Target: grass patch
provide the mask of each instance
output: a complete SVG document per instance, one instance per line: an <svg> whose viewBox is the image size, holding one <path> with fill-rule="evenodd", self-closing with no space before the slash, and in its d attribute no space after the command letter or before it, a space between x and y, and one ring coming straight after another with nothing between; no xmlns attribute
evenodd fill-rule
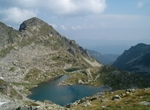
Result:
<svg viewBox="0 0 150 110"><path fill-rule="evenodd" d="M12 46L8 46L8 47L0 51L0 56L1 58L5 57L8 53L10 53L11 50L15 48Z"/></svg>
<svg viewBox="0 0 150 110"><path fill-rule="evenodd" d="M29 81L29 82L34 84L34 83L40 79L40 75L42 71L36 68L32 68L34 69L30 69L28 73L25 77L25 80Z"/></svg>
<svg viewBox="0 0 150 110"><path fill-rule="evenodd" d="M91 110L89 109L94 110L150 110L150 105L147 105L147 106L139 104L139 103L144 101L149 102L150 100L150 88L145 89L147 90L139 89L135 89L135 91L128 94L127 94L125 90L119 90L112 92L114 93L108 92L107 92L103 95L99 97L99 98L95 100L90 102L91 104L90 106L84 107L82 102L81 104L80 104L70 109L73 110ZM112 97L117 94L121 96L121 100L116 101L112 100ZM121 95L121 94L125 94L125 97ZM104 100L107 99L107 101L102 101L100 100ZM104 107L106 108L103 108Z"/></svg>
<svg viewBox="0 0 150 110"><path fill-rule="evenodd" d="M26 103L24 104L31 106L36 106L34 107L39 106L40 106L40 105L34 102L28 101L27 101L23 103Z"/></svg>
<svg viewBox="0 0 150 110"><path fill-rule="evenodd" d="M19 43L18 41L18 45L21 47L23 47L31 44L34 40L34 38L23 38Z"/></svg>
<svg viewBox="0 0 150 110"><path fill-rule="evenodd" d="M84 82L87 82L88 80L88 76L87 78L86 74L84 74L80 72L78 73L73 73L70 75L69 73L70 77L65 80L65 82L73 84L78 84L78 81L81 80Z"/></svg>
<svg viewBox="0 0 150 110"><path fill-rule="evenodd" d="M133 88L137 87L142 88L149 87L150 83L149 79L141 77L140 75L133 73L125 72L117 69L117 68L110 66L104 66L100 68L98 72L97 70L97 73L94 73L98 75L99 73L100 77L94 82L91 82L90 85L108 85L114 89L114 90L121 89Z"/></svg>
<svg viewBox="0 0 150 110"><path fill-rule="evenodd" d="M12 85L19 86L23 86L27 91L36 86L36 84L24 83L22 83L12 82ZM24 89L23 91L25 91Z"/></svg>
<svg viewBox="0 0 150 110"><path fill-rule="evenodd" d="M1 87L0 91L1 93L6 95L14 99L14 98L18 99L22 99L22 96L18 94L14 88L8 83L0 79L0 87Z"/></svg>
<svg viewBox="0 0 150 110"><path fill-rule="evenodd" d="M10 72L14 72L16 68L15 67L11 67L9 70Z"/></svg>

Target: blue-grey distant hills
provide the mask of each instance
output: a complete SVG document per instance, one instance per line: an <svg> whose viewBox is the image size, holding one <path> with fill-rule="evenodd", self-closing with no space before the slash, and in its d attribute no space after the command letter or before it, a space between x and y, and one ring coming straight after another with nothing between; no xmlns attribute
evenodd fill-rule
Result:
<svg viewBox="0 0 150 110"><path fill-rule="evenodd" d="M128 71L140 73L144 74L144 73L148 74L146 73L150 74L150 45L144 44L142 43L140 43L134 46L131 46L131 48L127 50L125 50L123 54L119 56L115 62L114 61L113 65L123 70L127 70Z"/></svg>
<svg viewBox="0 0 150 110"><path fill-rule="evenodd" d="M119 55L115 54L107 54L103 55L100 53L96 51L88 49L89 54L94 58L100 62L101 64L105 65L109 65L113 64L113 63L117 58Z"/></svg>

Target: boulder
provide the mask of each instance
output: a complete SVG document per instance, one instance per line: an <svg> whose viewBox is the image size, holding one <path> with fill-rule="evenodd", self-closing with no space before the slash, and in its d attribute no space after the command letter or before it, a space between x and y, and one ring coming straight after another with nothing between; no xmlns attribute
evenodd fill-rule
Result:
<svg viewBox="0 0 150 110"><path fill-rule="evenodd" d="M84 107L91 106L90 100L89 102L88 100L82 104Z"/></svg>
<svg viewBox="0 0 150 110"><path fill-rule="evenodd" d="M76 52L75 48L72 47L68 49L68 53L69 52L74 56L76 56Z"/></svg>
<svg viewBox="0 0 150 110"><path fill-rule="evenodd" d="M135 91L135 89L128 89L125 91L130 93Z"/></svg>
<svg viewBox="0 0 150 110"><path fill-rule="evenodd" d="M143 101L138 104L143 105L147 106L150 105L150 102L144 101Z"/></svg>
<svg viewBox="0 0 150 110"><path fill-rule="evenodd" d="M108 107L106 106L101 106L102 109L106 109Z"/></svg>
<svg viewBox="0 0 150 110"><path fill-rule="evenodd" d="M112 100L120 100L122 98L118 95L116 95L112 97Z"/></svg>
<svg viewBox="0 0 150 110"><path fill-rule="evenodd" d="M79 81L78 79L78 84L84 84L84 82L80 79Z"/></svg>
<svg viewBox="0 0 150 110"><path fill-rule="evenodd" d="M94 95L96 96L91 97L90 100L91 101L96 100L100 97L98 96Z"/></svg>
<svg viewBox="0 0 150 110"><path fill-rule="evenodd" d="M108 102L110 100L106 99L101 99L100 102Z"/></svg>
<svg viewBox="0 0 150 110"><path fill-rule="evenodd" d="M75 105L72 103L68 104L67 103L66 107L69 108L73 107Z"/></svg>

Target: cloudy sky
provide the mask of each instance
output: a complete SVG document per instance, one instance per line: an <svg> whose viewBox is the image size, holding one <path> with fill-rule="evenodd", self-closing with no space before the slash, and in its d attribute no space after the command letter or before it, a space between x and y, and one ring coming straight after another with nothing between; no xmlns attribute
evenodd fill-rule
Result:
<svg viewBox="0 0 150 110"><path fill-rule="evenodd" d="M37 17L45 21L51 25L59 32L63 35L70 39L74 39L78 43L84 47L87 48L100 50L102 54L116 52L120 53L125 49L140 42L150 44L150 0L0 0L0 21L4 23L17 29L19 28L19 26L23 21L32 17ZM104 48L101 51L100 48ZM105 49L108 52L104 52ZM120 52L119 49L123 50Z"/></svg>

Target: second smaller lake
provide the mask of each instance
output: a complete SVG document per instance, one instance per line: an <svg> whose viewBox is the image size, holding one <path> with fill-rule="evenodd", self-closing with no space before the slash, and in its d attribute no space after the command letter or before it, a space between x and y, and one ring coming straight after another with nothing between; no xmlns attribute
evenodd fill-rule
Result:
<svg viewBox="0 0 150 110"><path fill-rule="evenodd" d="M58 84L62 81L68 77L65 74L64 76L57 78L51 81L45 82L40 84L36 87L31 90L32 94L27 97L34 100L38 100L42 101L45 100L49 100L59 105L64 106L75 101L87 96L90 96L99 92L101 92L111 89L107 86L97 87L83 85L79 85L63 86L59 86Z"/></svg>

